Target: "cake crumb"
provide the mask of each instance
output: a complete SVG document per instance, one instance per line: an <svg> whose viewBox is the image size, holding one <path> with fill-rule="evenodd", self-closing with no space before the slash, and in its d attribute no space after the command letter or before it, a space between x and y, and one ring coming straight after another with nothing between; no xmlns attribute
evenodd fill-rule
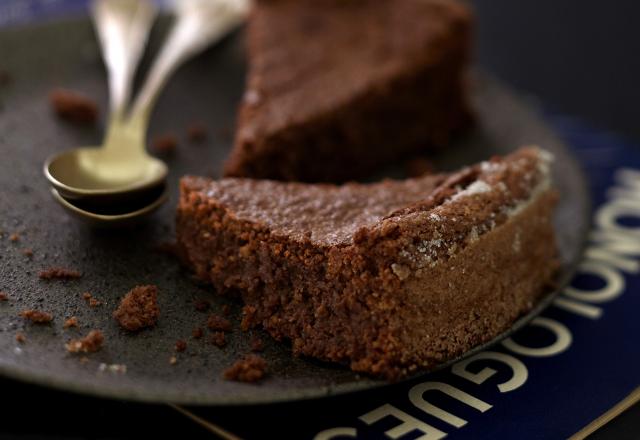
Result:
<svg viewBox="0 0 640 440"><path fill-rule="evenodd" d="M89 359L88 357L84 356L83 356L79 358L79 362L82 364L84 364L88 363Z"/></svg>
<svg viewBox="0 0 640 440"><path fill-rule="evenodd" d="M264 350L264 344L263 340L259 337L254 335L251 341L251 351L256 352L260 352Z"/></svg>
<svg viewBox="0 0 640 440"><path fill-rule="evenodd" d="M49 280L57 279L64 280L76 279L81 277L82 275L79 271L63 268L57 267L53 267L40 271L39 276L40 279Z"/></svg>
<svg viewBox="0 0 640 440"><path fill-rule="evenodd" d="M187 345L186 341L182 340L178 340L175 344L175 350L178 352L183 352L186 350L187 346Z"/></svg>
<svg viewBox="0 0 640 440"><path fill-rule="evenodd" d="M66 319L63 325L63 328L66 329L72 327L78 327L78 322L77 317L73 316L67 319Z"/></svg>
<svg viewBox="0 0 640 440"><path fill-rule="evenodd" d="M240 327L242 331L246 332L247 331L251 328L251 321L256 312L256 308L253 306L245 305L242 310L242 314L243 314Z"/></svg>
<svg viewBox="0 0 640 440"><path fill-rule="evenodd" d="M250 383L256 382L263 378L265 374L267 365L265 360L261 356L253 354L249 354L237 361L230 367L225 370L223 374L223 377L228 380Z"/></svg>
<svg viewBox="0 0 640 440"><path fill-rule="evenodd" d="M7 301L8 301L8 296L5 292L1 291L0 292L0 302Z"/></svg>
<svg viewBox="0 0 640 440"><path fill-rule="evenodd" d="M50 104L54 112L62 119L72 124L81 126L92 125L96 122L99 113L97 104L91 99L81 94L74 91L62 89L55 89L49 95Z"/></svg>
<svg viewBox="0 0 640 440"><path fill-rule="evenodd" d="M67 350L71 353L91 353L100 350L103 344L104 340L103 333L99 330L91 330L84 338L76 339L71 340L65 345Z"/></svg>
<svg viewBox="0 0 640 440"><path fill-rule="evenodd" d="M192 338L195 339L199 339L203 337L204 333L202 328L201 327L197 327L192 330Z"/></svg>
<svg viewBox="0 0 640 440"><path fill-rule="evenodd" d="M177 362L177 357L175 356L171 356L169 360L170 365L175 365Z"/></svg>
<svg viewBox="0 0 640 440"><path fill-rule="evenodd" d="M17 233L13 233L9 236L9 240L12 242L16 242L20 240L20 235Z"/></svg>
<svg viewBox="0 0 640 440"><path fill-rule="evenodd" d="M99 306L103 303L102 302L94 297L93 296L90 292L84 292L83 294L83 298L91 308L94 308Z"/></svg>
<svg viewBox="0 0 640 440"><path fill-rule="evenodd" d="M152 140L151 147L155 152L163 154L173 154L177 148L178 144L176 136L172 133L167 133L162 135L157 136Z"/></svg>
<svg viewBox="0 0 640 440"><path fill-rule="evenodd" d="M224 316L229 316L231 312L231 308L228 304L224 304L222 308L222 312Z"/></svg>
<svg viewBox="0 0 640 440"><path fill-rule="evenodd" d="M404 280L408 278L411 272L409 268L406 266L399 264L394 263L390 266L393 272L400 280Z"/></svg>
<svg viewBox="0 0 640 440"><path fill-rule="evenodd" d="M26 248L22 250L22 253L29 258L32 258L34 254L33 250L30 248Z"/></svg>
<svg viewBox="0 0 640 440"><path fill-rule="evenodd" d="M224 332L220 331L215 331L217 332L212 333L210 337L210 342L214 345L220 348L223 348L226 344L226 337Z"/></svg>
<svg viewBox="0 0 640 440"><path fill-rule="evenodd" d="M227 332L231 330L232 328L231 322L227 319L219 315L215 314L210 314L207 321L207 327L212 330L218 330Z"/></svg>
<svg viewBox="0 0 640 440"><path fill-rule="evenodd" d="M199 143L204 141L207 137L207 132L206 128L202 123L198 122L192 122L187 129L187 137L190 142L195 143Z"/></svg>
<svg viewBox="0 0 640 440"><path fill-rule="evenodd" d="M26 336L24 333L20 332L17 332L15 336L15 340L19 343L24 344L26 341Z"/></svg>
<svg viewBox="0 0 640 440"><path fill-rule="evenodd" d="M154 285L135 286L131 291L126 294L119 306L113 313L114 318L118 321L121 327L129 331L136 331L148 327L153 327L156 323L160 313L157 301L157 296L158 288Z"/></svg>
<svg viewBox="0 0 640 440"><path fill-rule="evenodd" d="M197 300L194 304L196 310L202 312L206 311L210 309L210 303L206 300L205 300L199 299L201 300Z"/></svg>
<svg viewBox="0 0 640 440"><path fill-rule="evenodd" d="M20 312L20 316L34 323L39 324L45 324L50 323L53 319L52 314L32 309L28 309Z"/></svg>

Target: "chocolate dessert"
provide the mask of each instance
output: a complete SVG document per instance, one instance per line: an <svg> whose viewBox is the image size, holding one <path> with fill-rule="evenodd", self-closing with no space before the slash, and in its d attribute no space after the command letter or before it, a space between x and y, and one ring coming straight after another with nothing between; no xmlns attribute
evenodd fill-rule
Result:
<svg viewBox="0 0 640 440"><path fill-rule="evenodd" d="M294 353L347 364L354 370L393 379L449 360L503 332L520 316L530 310L550 282L557 267L552 216L557 197L550 185L550 155L534 146L448 174L431 174L420 178L367 184L311 184L232 178L217 181L196 177L183 177L177 220L177 237L183 256L201 279L212 282L219 292L240 292L243 302L243 327L262 326L277 340L290 339Z"/></svg>
<svg viewBox="0 0 640 440"><path fill-rule="evenodd" d="M78 327L78 320L76 316L73 316L69 318L65 320L65 321L63 324L63 328L66 329L73 327Z"/></svg>
<svg viewBox="0 0 640 440"><path fill-rule="evenodd" d="M472 15L465 5L454 0L258 0L254 4L247 31L249 68L245 94L239 112L234 148L225 166L225 176L307 181L343 181L364 176L389 161L429 147L440 147L470 122L465 86L465 76L471 48Z"/></svg>
<svg viewBox="0 0 640 440"><path fill-rule="evenodd" d="M103 333L99 330L91 330L85 337L78 339L72 339L65 345L68 352L73 353L92 353L100 350L104 342L104 337Z"/></svg>
<svg viewBox="0 0 640 440"><path fill-rule="evenodd" d="M231 331L232 327L231 321L219 315L211 314L208 318L207 323L207 327L212 330L217 330L227 332Z"/></svg>
<svg viewBox="0 0 640 440"><path fill-rule="evenodd" d="M49 96L50 104L55 113L62 119L76 125L82 126L87 125L92 125L96 123L99 113L97 104L91 99L81 94L74 91L62 89L54 89Z"/></svg>
<svg viewBox="0 0 640 440"><path fill-rule="evenodd" d="M117 320L122 328L131 332L135 332L145 328L152 327L156 325L160 312L157 301L158 288L154 285L145 285L143 286L136 286L124 296L118 307L113 313L114 318Z"/></svg>
<svg viewBox="0 0 640 440"><path fill-rule="evenodd" d="M203 329L201 327L197 327L192 330L192 338L195 339L200 339L203 337L204 333Z"/></svg>
<svg viewBox="0 0 640 440"><path fill-rule="evenodd" d="M49 324L53 319L53 315L50 313L32 309L28 309L20 312L20 316L25 319L33 323L38 324Z"/></svg>
<svg viewBox="0 0 640 440"><path fill-rule="evenodd" d="M176 148L177 150L178 142L177 137L172 133L165 133L167 134L160 135L153 138L151 142L151 150L157 153L169 155L175 153Z"/></svg>
<svg viewBox="0 0 640 440"><path fill-rule="evenodd" d="M82 275L80 271L65 268L54 267L39 271L39 279L50 280L58 279L61 280L68 280L80 278Z"/></svg>
<svg viewBox="0 0 640 440"><path fill-rule="evenodd" d="M210 343L218 347L219 348L223 348L226 344L226 337L224 332L222 331L216 331L211 334L210 339Z"/></svg>
<svg viewBox="0 0 640 440"><path fill-rule="evenodd" d="M259 381L264 377L267 367L266 361L261 356L253 354L248 354L234 363L234 364L223 372L223 377L228 380L251 383Z"/></svg>

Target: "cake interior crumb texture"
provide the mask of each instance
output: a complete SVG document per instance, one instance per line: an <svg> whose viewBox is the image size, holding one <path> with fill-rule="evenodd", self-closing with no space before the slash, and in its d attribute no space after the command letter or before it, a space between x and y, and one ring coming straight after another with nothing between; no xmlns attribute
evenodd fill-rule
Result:
<svg viewBox="0 0 640 440"><path fill-rule="evenodd" d="M89 332L85 337L78 339L73 339L69 341L66 345L67 351L71 353L92 353L100 350L104 342L104 337L103 333L99 330L94 329Z"/></svg>
<svg viewBox="0 0 640 440"><path fill-rule="evenodd" d="M114 318L119 322L120 326L126 330L133 332L146 328L155 326L159 316L160 312L157 301L158 288L154 285L144 285L142 286L136 286L124 296L118 307L113 314Z"/></svg>
<svg viewBox="0 0 640 440"><path fill-rule="evenodd" d="M177 220L177 236L183 257L199 277L212 283L220 293L239 293L244 304L243 327L261 326L277 340L290 340L294 353L346 364L356 371L395 379L420 369L429 369L497 336L534 305L551 281L558 266L552 218L557 195L550 182L551 155L538 148L531 147L448 174L437 174L401 181L341 185L292 183L234 178L215 181L196 177L183 177Z"/></svg>
<svg viewBox="0 0 640 440"><path fill-rule="evenodd" d="M262 178L309 182L349 180L365 176L391 161L428 148L444 147L455 134L468 126L471 120L467 96L466 77L472 42L472 14L464 3L454 0L256 0L247 27L248 70L245 93L239 111L234 148L225 166L225 176Z"/></svg>

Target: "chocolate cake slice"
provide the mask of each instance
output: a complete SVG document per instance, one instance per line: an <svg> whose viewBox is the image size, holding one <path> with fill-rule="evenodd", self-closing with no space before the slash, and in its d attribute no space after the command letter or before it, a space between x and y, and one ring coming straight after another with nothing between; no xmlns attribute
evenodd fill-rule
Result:
<svg viewBox="0 0 640 440"><path fill-rule="evenodd" d="M465 6L453 0L256 0L247 31L249 68L245 95L239 111L235 145L225 168L225 176L263 178L312 182L349 180L366 175L381 164L424 148L443 145L470 121L464 82L471 44L471 14Z"/></svg>
<svg viewBox="0 0 640 440"><path fill-rule="evenodd" d="M557 265L552 216L557 198L549 180L550 155L534 146L448 174L439 174L402 181L387 181L371 184L308 184L234 178L215 180L189 176L182 179L177 221L177 235L181 252L200 278L212 282L219 292L239 292L244 303L243 327L262 326L276 339L290 339L294 353L347 364L354 370L394 379L419 369L429 369L491 339L508 328L519 316L531 309L552 278Z"/></svg>

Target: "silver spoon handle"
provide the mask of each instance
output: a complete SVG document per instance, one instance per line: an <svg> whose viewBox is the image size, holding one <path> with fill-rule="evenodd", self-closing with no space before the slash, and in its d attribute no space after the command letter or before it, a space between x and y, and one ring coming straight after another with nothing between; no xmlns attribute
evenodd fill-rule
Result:
<svg viewBox="0 0 640 440"><path fill-rule="evenodd" d="M221 38L243 21L249 9L249 0L183 0L175 2L177 17L169 36L153 66L134 104L131 116L131 120L146 120L152 108L159 93L171 75L184 61L198 53L217 40Z"/></svg>
<svg viewBox="0 0 640 440"><path fill-rule="evenodd" d="M150 29L158 11L150 0L94 0L91 10L94 23L100 43L103 56L108 72L111 114L112 118L120 117L124 112L129 98L133 76L147 41Z"/></svg>

